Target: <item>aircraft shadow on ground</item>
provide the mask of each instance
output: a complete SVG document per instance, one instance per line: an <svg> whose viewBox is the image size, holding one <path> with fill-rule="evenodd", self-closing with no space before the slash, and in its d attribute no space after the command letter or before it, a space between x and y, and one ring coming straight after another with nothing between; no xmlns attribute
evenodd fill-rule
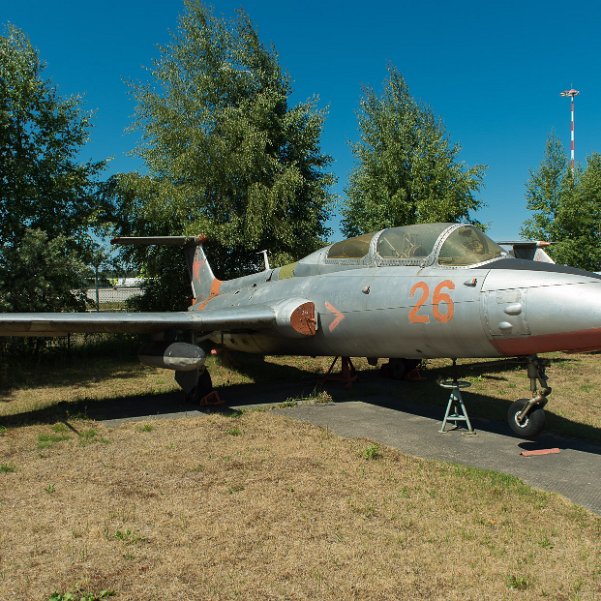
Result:
<svg viewBox="0 0 601 601"><path fill-rule="evenodd" d="M185 414L215 411L227 413L236 408L288 404L311 398L320 390L326 390L335 403L359 401L442 422L450 391L440 387L436 380L451 378L452 367L430 370L426 381L396 381L382 377L379 370L358 371L358 380L349 389L337 381L320 385L321 376L293 367L266 363L255 366L259 374L253 374L254 368L246 366L245 373L255 377L255 383L221 385L218 390L224 402L222 406L203 408L186 402L180 392L150 394L60 403L43 409L0 417L0 426L14 427L44 423L52 424L62 420L85 418L99 421L142 418L170 414ZM567 448L601 454L601 447L593 443L601 440L601 430L552 414L552 399L547 416L547 431L535 442L522 441L518 446L528 450L552 447ZM462 392L474 429L505 435L512 435L505 418L511 401L492 396L472 393L469 388ZM502 380L493 373L505 371L513 364L519 365L512 359L502 361L473 363L469 365L469 376L481 374L485 377ZM459 377L466 374L465 370L459 369ZM527 390L527 379L523 390Z"/></svg>

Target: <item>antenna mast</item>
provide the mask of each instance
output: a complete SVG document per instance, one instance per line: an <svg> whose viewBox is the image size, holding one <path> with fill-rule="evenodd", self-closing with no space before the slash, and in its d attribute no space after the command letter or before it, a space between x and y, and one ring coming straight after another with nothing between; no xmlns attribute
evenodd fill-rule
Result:
<svg viewBox="0 0 601 601"><path fill-rule="evenodd" d="M574 173L575 159L574 160L575 154L574 131L574 100L575 96L579 95L579 91L572 88L571 89L561 92L562 97L571 97L571 167L572 173Z"/></svg>

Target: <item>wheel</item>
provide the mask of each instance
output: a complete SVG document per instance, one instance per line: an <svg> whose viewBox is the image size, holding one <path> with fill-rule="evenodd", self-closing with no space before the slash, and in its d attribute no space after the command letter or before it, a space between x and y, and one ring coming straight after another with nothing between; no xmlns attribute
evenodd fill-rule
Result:
<svg viewBox="0 0 601 601"><path fill-rule="evenodd" d="M418 359L391 358L388 363L382 366L382 374L396 380L404 380L408 374L420 364L420 360Z"/></svg>
<svg viewBox="0 0 601 601"><path fill-rule="evenodd" d="M208 394L213 391L212 379L206 367L199 376L197 383L193 389L186 395L186 402L193 403L197 403Z"/></svg>
<svg viewBox="0 0 601 601"><path fill-rule="evenodd" d="M508 422L510 427L514 433L523 438L532 439L536 438L544 429L545 421L545 413L543 408L539 407L535 407L531 410L526 419L521 422L518 421L517 416L524 408L528 403L529 399L519 399L512 404L508 411Z"/></svg>

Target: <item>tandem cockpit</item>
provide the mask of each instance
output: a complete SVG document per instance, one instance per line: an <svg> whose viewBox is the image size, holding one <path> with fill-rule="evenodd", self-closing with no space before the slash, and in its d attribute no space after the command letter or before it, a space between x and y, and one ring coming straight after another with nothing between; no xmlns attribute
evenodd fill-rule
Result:
<svg viewBox="0 0 601 601"><path fill-rule="evenodd" d="M425 267L435 265L443 267L458 268L472 267L507 256L507 252L479 229L469 224L435 223L433 224L419 224L389 228L375 233L366 234L339 242L315 252L294 264L281 269L287 271L286 275L299 277L352 268L396 265Z"/></svg>

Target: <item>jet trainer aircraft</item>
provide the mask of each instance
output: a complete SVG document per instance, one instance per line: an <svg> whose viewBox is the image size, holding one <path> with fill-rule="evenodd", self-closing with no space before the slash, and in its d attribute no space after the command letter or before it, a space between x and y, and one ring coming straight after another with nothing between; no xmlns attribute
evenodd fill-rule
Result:
<svg viewBox="0 0 601 601"><path fill-rule="evenodd" d="M395 369L424 358L527 357L532 396L512 403L507 416L512 430L525 438L535 437L544 427L544 406L550 393L544 364L536 354L551 351L580 351L601 350L601 276L573 268L511 257L496 243L472 225L441 223L395 227L349 239L320 249L297 262L228 281L220 281L213 274L203 248L204 237L115 238L116 244L183 246L187 251L194 299L188 311L139 313L26 313L0 314L0 336L58 336L73 332L127 332L152 334L154 342L141 347L140 358L144 363L174 370L177 381L190 400L199 399L211 390L210 376L203 365L213 345L250 353L381 358L389 358Z"/></svg>

